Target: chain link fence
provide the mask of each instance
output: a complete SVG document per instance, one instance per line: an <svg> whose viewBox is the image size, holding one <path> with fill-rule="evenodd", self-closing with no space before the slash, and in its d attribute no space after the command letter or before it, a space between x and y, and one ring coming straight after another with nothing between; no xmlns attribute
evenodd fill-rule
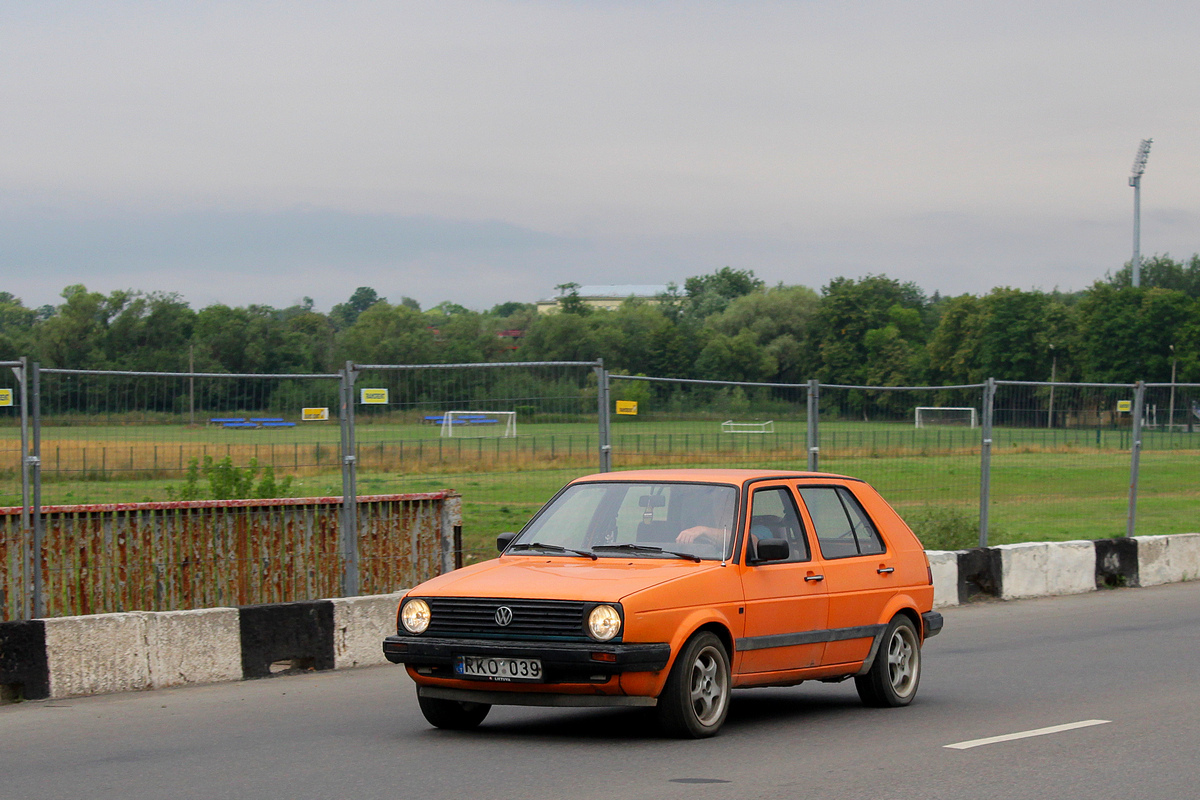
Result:
<svg viewBox="0 0 1200 800"><path fill-rule="evenodd" d="M1136 384L1050 384L997 381L993 412L990 501L991 541L1009 541L1035 530L1048 540L1085 539L1124 535L1127 527L1132 450L1134 439L1133 412Z"/></svg>
<svg viewBox="0 0 1200 800"><path fill-rule="evenodd" d="M230 375L37 369L33 377L38 395L34 444L39 463L41 503L50 505L202 499L204 493L222 499L265 496L285 485L293 491L340 495L340 440L337 412L340 375Z"/></svg>
<svg viewBox="0 0 1200 800"><path fill-rule="evenodd" d="M355 477L357 493L419 492L452 487L463 494L464 513L471 522L460 552L460 564L485 559L495 554L495 533L519 529L553 493L572 478L600 469L602 362L519 362L515 363L428 365L352 365L354 405L352 438L355 443Z"/></svg>
<svg viewBox="0 0 1200 800"><path fill-rule="evenodd" d="M429 365L348 365L340 373L319 375L230 375L47 370L8 361L0 375L0 488L10 509L0 526L0 593L19 594L41 574L44 583L69 584L75 577L44 572L68 568L47 546L33 510L63 505L195 501L259 496L340 498L336 558L343 593L354 594L388 571L387 555L359 555L364 529L376 524L359 515L360 497L453 491L462 495L462 538L441 561L451 566L491 557L497 532L519 529L559 487L581 474L612 469L719 466L818 470L859 476L878 487L932 546L1076 538L1137 533L1175 533L1191 527L1200 493L1200 384L1084 384L1005 382L939 387L882 387L701 381L609 374L600 361ZM33 570L33 553L41 553L45 570ZM96 565L107 558L101 547L89 555Z"/></svg>
<svg viewBox="0 0 1200 800"><path fill-rule="evenodd" d="M819 424L814 444L818 449L820 470L861 477L879 489L919 533L932 540L934 530L966 529L976 525L981 506L981 422L983 410L983 385L935 387L883 387L819 385Z"/></svg>
<svg viewBox="0 0 1200 800"><path fill-rule="evenodd" d="M616 412L611 420L611 443L614 469L626 469L642 467L773 467L793 469L807 460L807 385L802 385L666 379L612 374L608 376Z"/></svg>
<svg viewBox="0 0 1200 800"><path fill-rule="evenodd" d="M1200 530L1197 502L1200 498L1200 384L1146 384L1143 405L1142 445L1137 481L1137 532L1146 534L1179 532L1178 519L1192 520L1191 531Z"/></svg>

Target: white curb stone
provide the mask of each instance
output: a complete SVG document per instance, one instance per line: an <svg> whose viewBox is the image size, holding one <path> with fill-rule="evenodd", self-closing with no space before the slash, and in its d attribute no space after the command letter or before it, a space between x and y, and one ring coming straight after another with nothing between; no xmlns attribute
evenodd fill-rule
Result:
<svg viewBox="0 0 1200 800"><path fill-rule="evenodd" d="M107 614L46 619L44 623L51 698L114 692L146 690L151 685L145 620L143 614L127 613Z"/></svg>
<svg viewBox="0 0 1200 800"><path fill-rule="evenodd" d="M334 613L334 653L335 669L388 663L381 650L384 637L396 634L396 616L398 604L404 591L390 594L333 599Z"/></svg>
<svg viewBox="0 0 1200 800"><path fill-rule="evenodd" d="M239 613L236 608L211 608L196 610L165 612L142 612L146 627L146 639L148 647L150 681L153 688L191 684L238 680L242 679L241 647Z"/></svg>
<svg viewBox="0 0 1200 800"><path fill-rule="evenodd" d="M933 577L934 591L933 608L959 605L959 593L958 556L956 551L926 551Z"/></svg>
<svg viewBox="0 0 1200 800"><path fill-rule="evenodd" d="M1200 578L1200 533L1185 533L1185 534L1142 536L1134 537L1137 542L1138 554L1139 582L1141 586L1151 586Z"/></svg>
<svg viewBox="0 0 1200 800"><path fill-rule="evenodd" d="M997 546L993 548L1001 554L1001 599L1012 599L1084 593L1095 590L1095 545L1090 540L1046 543L1023 543Z"/></svg>

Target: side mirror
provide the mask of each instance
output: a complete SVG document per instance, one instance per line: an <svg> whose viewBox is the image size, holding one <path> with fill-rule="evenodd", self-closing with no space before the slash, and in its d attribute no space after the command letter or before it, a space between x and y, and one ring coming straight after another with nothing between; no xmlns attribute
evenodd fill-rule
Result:
<svg viewBox="0 0 1200 800"><path fill-rule="evenodd" d="M496 543L497 549L502 554L516 536L516 532L503 532L497 535Z"/></svg>
<svg viewBox="0 0 1200 800"><path fill-rule="evenodd" d="M787 560L790 554L790 547L788 541L784 539L760 539L756 546L756 556L755 563L779 561Z"/></svg>

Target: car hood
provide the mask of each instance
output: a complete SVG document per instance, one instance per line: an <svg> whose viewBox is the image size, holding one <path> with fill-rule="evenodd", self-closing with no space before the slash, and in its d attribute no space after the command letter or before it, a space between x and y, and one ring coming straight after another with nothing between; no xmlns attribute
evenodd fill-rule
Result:
<svg viewBox="0 0 1200 800"><path fill-rule="evenodd" d="M635 592L670 581L721 569L720 562L710 561L699 563L684 560L653 558L602 558L598 560L536 556L506 556L501 558L441 575L416 587L407 594L414 596L430 596L549 599L617 601Z"/></svg>

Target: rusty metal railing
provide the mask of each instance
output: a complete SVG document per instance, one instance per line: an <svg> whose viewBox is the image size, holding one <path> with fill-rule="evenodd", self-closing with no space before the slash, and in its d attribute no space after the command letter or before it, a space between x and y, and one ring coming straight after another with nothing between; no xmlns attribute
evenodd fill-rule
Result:
<svg viewBox="0 0 1200 800"><path fill-rule="evenodd" d="M201 501L43 507L40 517L45 535L36 561L41 572L44 617L139 610L158 611L317 599L341 594L342 562L339 545L343 497L264 500ZM416 494L361 496L357 504L357 548L362 593L388 593L417 583L454 567L455 536L461 525L461 497L452 491ZM27 574L29 538L23 534L19 507L0 509L0 620L21 619L31 576Z"/></svg>

